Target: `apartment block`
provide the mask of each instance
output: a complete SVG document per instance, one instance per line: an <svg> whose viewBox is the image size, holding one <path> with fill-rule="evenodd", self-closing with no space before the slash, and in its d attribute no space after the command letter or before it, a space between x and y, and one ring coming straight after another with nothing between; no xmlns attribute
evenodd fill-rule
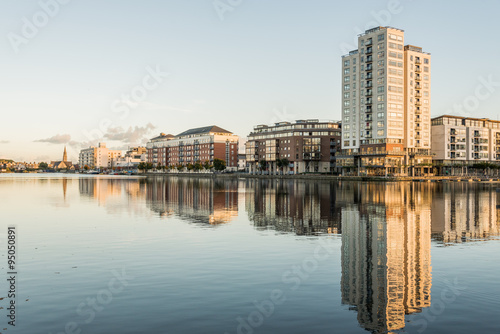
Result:
<svg viewBox="0 0 500 334"><path fill-rule="evenodd" d="M107 148L105 143L99 143L97 147L91 145L89 148L81 150L79 156L79 164L82 168L87 165L91 168L112 168L116 166L117 159L121 157L122 152L118 150L111 150Z"/></svg>
<svg viewBox="0 0 500 334"><path fill-rule="evenodd" d="M431 163L430 104L431 79L430 74L431 56L419 47L404 44L404 30L389 27L375 27L358 36L358 49L352 51L342 57L342 150L338 155L338 163L344 175L385 175L389 174L402 175L422 175L432 173Z"/></svg>
<svg viewBox="0 0 500 334"><path fill-rule="evenodd" d="M340 148L341 127L339 122L328 121L322 122L316 119L298 120L294 123L288 122L280 122L270 126L266 125L257 125L249 135L246 145L246 161L250 173L280 174L278 173L294 174L310 172L315 173L328 173L336 171L335 154Z"/></svg>
<svg viewBox="0 0 500 334"><path fill-rule="evenodd" d="M227 170L236 170L238 166L238 147L239 137L231 132L216 126L208 126L204 127L190 129L175 136L174 135L161 133L160 136L151 139L147 146L147 161L155 165L172 166L191 164L208 161L212 163L215 159L220 159L225 161Z"/></svg>
<svg viewBox="0 0 500 334"><path fill-rule="evenodd" d="M436 165L450 166L467 165L471 165L482 162L500 163L500 121L486 119L484 118L470 118L457 116L443 115L432 119L432 146L433 160Z"/></svg>

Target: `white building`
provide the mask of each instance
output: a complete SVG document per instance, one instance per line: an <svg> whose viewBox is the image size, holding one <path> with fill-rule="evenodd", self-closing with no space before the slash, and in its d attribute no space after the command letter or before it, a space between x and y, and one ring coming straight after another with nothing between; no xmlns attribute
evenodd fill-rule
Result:
<svg viewBox="0 0 500 334"><path fill-rule="evenodd" d="M469 118L457 116L444 115L432 119L432 150L434 163L446 166L469 165L482 162L496 163L500 163L500 121L477 118Z"/></svg>
<svg viewBox="0 0 500 334"><path fill-rule="evenodd" d="M93 169L96 168L112 168L116 167L116 163L118 159L122 154L122 152L118 150L111 150L107 148L105 143L99 143L97 147L92 146L86 149L81 149L79 156L79 164L81 169L87 166Z"/></svg>

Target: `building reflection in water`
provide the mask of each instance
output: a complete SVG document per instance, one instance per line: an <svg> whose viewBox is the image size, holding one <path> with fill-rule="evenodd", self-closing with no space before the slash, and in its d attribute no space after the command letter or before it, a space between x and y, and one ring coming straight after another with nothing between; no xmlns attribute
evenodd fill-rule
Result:
<svg viewBox="0 0 500 334"><path fill-rule="evenodd" d="M296 181L290 180L246 179L245 184L245 206L250 221L259 229L271 228L281 232L291 232L301 235L306 235L320 233L340 233L340 209L336 200L336 184L328 182L322 183L318 182Z"/></svg>
<svg viewBox="0 0 500 334"><path fill-rule="evenodd" d="M461 182L459 183L451 183L437 184L433 195L432 210L432 234L434 239L447 243L452 243L487 239L493 236L498 236L500 232L500 223L499 206L500 196L496 189L498 185L475 183Z"/></svg>
<svg viewBox="0 0 500 334"><path fill-rule="evenodd" d="M356 311L359 325L374 334L393 331L405 328L405 315L415 314L431 306L431 239L447 243L490 238L499 235L500 228L499 197L495 186L490 184L464 183L401 182L397 183L339 182L312 182L303 180L269 179L246 179L240 182L235 179L160 177L128 182L121 180L80 179L80 193L95 198L102 204L109 205L108 200L125 192L131 200L143 197L148 209L161 217L175 216L190 221L214 224L228 223L238 215L238 186L244 195L244 205L250 221L258 229L270 229L302 235L325 233L341 233L341 284L342 303Z"/></svg>
<svg viewBox="0 0 500 334"><path fill-rule="evenodd" d="M431 257L430 253L431 235L431 207L432 197L430 184L392 183L352 183L343 194L352 205L342 210L342 276L341 281L342 303L351 305L357 312L360 326L374 333L380 333L405 328L405 315L418 312L431 305Z"/></svg>
<svg viewBox="0 0 500 334"><path fill-rule="evenodd" d="M164 218L173 215L192 221L212 224L213 225L227 223L233 220L238 214L238 181L234 179L228 180L219 180L211 178L168 178L161 177L147 180L147 205L152 211L157 213Z"/></svg>

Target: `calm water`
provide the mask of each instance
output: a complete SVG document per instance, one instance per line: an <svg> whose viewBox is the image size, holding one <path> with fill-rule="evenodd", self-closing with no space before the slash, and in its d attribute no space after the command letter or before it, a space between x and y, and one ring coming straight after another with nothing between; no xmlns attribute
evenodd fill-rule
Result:
<svg viewBox="0 0 500 334"><path fill-rule="evenodd" d="M17 234L16 327L8 326L7 310L9 298L0 299L0 333L274 333L499 333L500 285L500 208L500 192L496 192L497 185L468 183L350 183L270 180L150 179L48 175L0 175L2 270L0 297L7 297L7 227L14 224Z"/></svg>

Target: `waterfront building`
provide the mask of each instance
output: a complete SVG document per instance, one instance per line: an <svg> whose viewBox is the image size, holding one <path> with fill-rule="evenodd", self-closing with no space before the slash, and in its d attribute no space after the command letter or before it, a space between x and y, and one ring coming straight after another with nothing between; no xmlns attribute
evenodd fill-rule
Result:
<svg viewBox="0 0 500 334"><path fill-rule="evenodd" d="M145 147L132 147L126 152L124 156L118 158L116 162L116 167L122 169L136 169L141 162L146 162L147 150Z"/></svg>
<svg viewBox="0 0 500 334"><path fill-rule="evenodd" d="M207 161L213 164L215 158L225 161L227 170L236 171L238 166L238 145L239 137L231 132L214 125L204 127L189 129L175 136L162 133L157 137L151 139L147 146L147 162L151 163L155 166L159 165L164 166L175 166L180 165L184 166L198 162L203 163Z"/></svg>
<svg viewBox="0 0 500 334"><path fill-rule="evenodd" d="M247 165L246 158L246 154L242 153L238 153L238 171L243 172L247 171Z"/></svg>
<svg viewBox="0 0 500 334"><path fill-rule="evenodd" d="M422 51L420 47L404 44L404 30L389 27L376 27L366 31L358 36L358 48L342 56L342 150L337 157L337 164L342 167L342 175L426 175L432 172L430 120L431 90L431 54Z"/></svg>
<svg viewBox="0 0 500 334"><path fill-rule="evenodd" d="M327 173L336 172L335 154L340 148L341 123L332 121L320 121L315 119L298 120L294 123L288 122L280 122L273 125L257 125L249 135L246 145L246 157L249 173L254 174L258 173L275 174L283 173L288 174L296 174L309 172L320 173Z"/></svg>
<svg viewBox="0 0 500 334"><path fill-rule="evenodd" d="M432 119L431 134L432 132L432 145L433 161L436 166L448 173L454 173L461 172L464 166L470 166L479 163L500 163L500 121L483 118L473 118L447 115L443 115Z"/></svg>
<svg viewBox="0 0 500 334"><path fill-rule="evenodd" d="M89 148L81 150L79 156L79 164L82 169L86 166L92 169L97 168L112 168L116 167L116 163L119 157L121 157L122 152L118 150L112 150L107 148L105 143L99 143L97 147L91 145Z"/></svg>

